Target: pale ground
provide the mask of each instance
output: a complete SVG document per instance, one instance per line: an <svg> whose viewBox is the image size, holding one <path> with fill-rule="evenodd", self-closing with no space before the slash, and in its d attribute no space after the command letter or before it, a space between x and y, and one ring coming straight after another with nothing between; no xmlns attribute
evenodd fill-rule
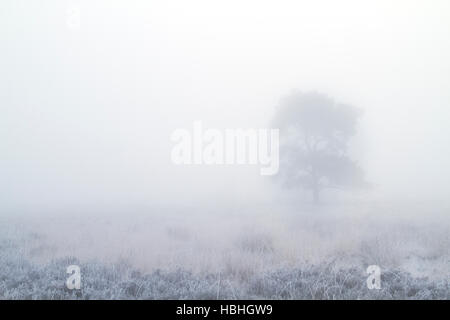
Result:
<svg viewBox="0 0 450 320"><path fill-rule="evenodd" d="M285 267L300 267L307 264L321 264L332 263L337 267L365 269L370 265L379 265L382 270L398 269L406 271L415 277L427 277L431 279L450 279L450 222L444 213L426 212L426 207L413 206L409 207L389 205L356 203L352 205L325 204L317 208L305 205L299 209L262 207L258 209L239 206L232 208L154 208L144 210L138 214L131 212L115 216L104 214L88 215L84 214L58 215L0 217L1 239L11 239L19 243L20 254L36 263L45 264L55 259L72 256L82 261L96 261L102 263L114 263L125 261L142 272L151 272L157 269L168 271L179 269L188 270L197 273L223 273L242 277Z"/></svg>

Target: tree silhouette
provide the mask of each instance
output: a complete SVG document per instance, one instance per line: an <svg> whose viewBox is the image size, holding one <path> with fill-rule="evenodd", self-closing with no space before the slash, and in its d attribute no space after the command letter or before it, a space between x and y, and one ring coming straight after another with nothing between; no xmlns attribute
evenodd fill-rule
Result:
<svg viewBox="0 0 450 320"><path fill-rule="evenodd" d="M281 100L274 119L274 126L280 129L280 171L277 177L288 187L301 187L312 191L313 203L319 203L321 191L326 188L336 188L359 187L367 185L364 180L363 173L359 166L347 156L348 141L356 132L357 121L361 113L359 109L346 104L339 104L326 95L315 92L303 92L295 91Z"/></svg>

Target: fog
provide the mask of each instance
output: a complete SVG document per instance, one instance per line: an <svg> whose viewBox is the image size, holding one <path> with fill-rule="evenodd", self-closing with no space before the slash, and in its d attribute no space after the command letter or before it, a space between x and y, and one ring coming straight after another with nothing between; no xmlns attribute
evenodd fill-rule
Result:
<svg viewBox="0 0 450 320"><path fill-rule="evenodd" d="M349 153L362 169L371 188L351 191L324 191L319 209L323 219L328 215L339 222L338 206L348 216L358 219L361 209L377 211L393 219L414 216L424 220L433 215L448 224L450 168L450 4L447 0L313 1L143 1L92 0L44 1L4 0L0 17L0 217L7 218L21 216L23 226L29 218L55 217L68 224L77 215L129 217L134 213L151 219L157 207L158 215L178 214L186 219L202 213L209 218L191 218L207 230L211 224L222 223L228 209L231 216L248 215L281 223L291 221L275 214L276 210L297 210L312 203L308 193L300 188L286 189L271 177L260 175L259 165L175 165L171 159L172 133L180 128L192 131L194 121L201 121L204 127L220 130L241 128L271 129L281 100L295 90L323 93L338 102L355 106L362 111L355 134L349 141ZM448 259L443 269L448 272Z"/></svg>

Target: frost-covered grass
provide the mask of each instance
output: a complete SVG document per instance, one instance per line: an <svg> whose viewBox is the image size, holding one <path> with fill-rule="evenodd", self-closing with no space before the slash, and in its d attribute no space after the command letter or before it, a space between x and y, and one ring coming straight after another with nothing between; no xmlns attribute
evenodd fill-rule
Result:
<svg viewBox="0 0 450 320"><path fill-rule="evenodd" d="M272 212L268 209L246 214L243 208L234 212L199 212L190 210L187 214L172 214L153 212L149 214L118 216L107 215L87 216L44 216L0 217L0 299L450 299L450 240L447 219L414 219L391 219L389 212L383 218L372 214L376 208L363 209L356 207L310 209L304 207L305 212ZM82 290L68 290L65 285L67 267L73 264L81 266ZM373 264L381 266L381 290L368 290L366 283L366 267Z"/></svg>
<svg viewBox="0 0 450 320"><path fill-rule="evenodd" d="M275 270L261 274L254 275L238 283L232 275L220 274L195 274L187 270L165 271L158 270L144 274L125 264L104 265L97 263L81 263L74 258L60 259L43 266L38 266L18 257L13 261L1 259L0 280L0 299L7 299L446 299L450 298L449 282L444 280L432 282L425 278L413 278L410 274L397 270L384 271L382 275L382 289L369 290L366 285L366 276L361 269L335 269L332 265L306 266L302 269L296 268ZM82 272L82 286L80 290L70 290L65 287L66 267L72 264L80 265Z"/></svg>

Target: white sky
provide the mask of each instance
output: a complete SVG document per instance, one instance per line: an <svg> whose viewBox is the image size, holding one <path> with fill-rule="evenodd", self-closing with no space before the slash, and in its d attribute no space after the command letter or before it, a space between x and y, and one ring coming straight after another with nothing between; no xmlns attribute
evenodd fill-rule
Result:
<svg viewBox="0 0 450 320"><path fill-rule="evenodd" d="M339 100L365 109L360 135L355 141L359 158L380 195L446 199L450 178L450 2L446 0L420 1L108 1L21 1L3 0L0 16L0 209L51 208L55 205L95 205L144 203L164 200L223 199L227 196L258 197L263 194L258 168L199 168L173 167L170 162L170 132L179 127L190 128L193 120L202 120L205 126L220 128L267 127L279 98L293 89L322 91ZM76 30L67 27L69 8L80 9L80 28Z"/></svg>

